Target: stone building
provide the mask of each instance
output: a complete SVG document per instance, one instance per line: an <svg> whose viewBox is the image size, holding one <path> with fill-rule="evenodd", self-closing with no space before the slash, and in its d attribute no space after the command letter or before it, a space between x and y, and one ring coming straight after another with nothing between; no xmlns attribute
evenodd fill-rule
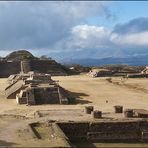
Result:
<svg viewBox="0 0 148 148"><path fill-rule="evenodd" d="M92 69L91 71L90 69L89 75L93 77L98 77L111 76L112 75L112 71L111 71L107 69Z"/></svg>
<svg viewBox="0 0 148 148"><path fill-rule="evenodd" d="M21 72L18 74L12 75L8 77L8 81L9 85L5 88L5 93L7 98L10 99L15 99L16 97L16 102L19 104L28 104L32 105L39 104L67 104L69 103L69 99L67 94L65 90L54 81L51 79L51 75L49 74L39 73L31 71L28 70L30 70L27 65L28 63L21 62Z"/></svg>

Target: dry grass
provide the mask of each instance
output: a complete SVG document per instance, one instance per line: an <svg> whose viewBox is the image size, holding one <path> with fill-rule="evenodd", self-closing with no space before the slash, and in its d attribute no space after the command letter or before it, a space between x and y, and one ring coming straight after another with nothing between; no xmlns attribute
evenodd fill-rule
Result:
<svg viewBox="0 0 148 148"><path fill-rule="evenodd" d="M52 110L51 112L52 114L51 119L57 120L61 118L67 120L71 117L74 120L80 120L81 116L77 117L77 113L75 110L83 109L85 105L94 105L96 109L101 110L105 112L113 112L113 105L123 105L124 108L138 108L147 109L148 103L148 93L147 95L148 87L148 79L133 79L121 80L121 78L112 78L112 82L116 83L111 83L106 80L106 78L92 78L88 76L84 75L77 76L61 76L53 77L54 80L59 80L59 84L72 93L72 95L76 97L78 101L76 105L41 105L35 106L17 105L15 99L10 100L5 98L4 90L7 84L5 79L0 79L0 115L8 115L4 117L0 116L0 145L15 146L26 146L32 144L32 146L46 146L52 142L46 141L38 141L32 138L30 134L26 128L27 123L36 120L34 119L23 119L18 117L24 116L27 117L33 117L35 111L40 110ZM68 116L68 110L70 110L71 115ZM9 115L16 115L17 119ZM59 143L56 143L58 145L60 144L60 140ZM61 112L57 112L58 109ZM108 103L105 101L108 100ZM52 143L55 147L54 143ZM67 109L67 114L66 112ZM27 144L26 142L27 139Z"/></svg>
<svg viewBox="0 0 148 148"><path fill-rule="evenodd" d="M118 83L122 85L117 85L113 83L109 83L106 79L107 78L92 78L88 76L84 76L79 76L61 77L57 77L53 78L60 81L59 82L62 86L70 91L80 94L79 98L80 97L82 101L82 104L87 104L87 101L93 103L88 103L94 105L99 109L103 111L112 111L114 105L123 105L125 109L126 108L142 108L147 109L148 99L148 93L147 95L148 87L148 79L128 79L123 80L120 78L114 78L111 80ZM106 103L106 100L108 100L108 103Z"/></svg>

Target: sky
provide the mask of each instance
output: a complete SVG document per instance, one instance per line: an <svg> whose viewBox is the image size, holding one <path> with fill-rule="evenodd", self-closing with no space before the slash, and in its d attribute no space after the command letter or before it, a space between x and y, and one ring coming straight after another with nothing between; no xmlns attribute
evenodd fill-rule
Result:
<svg viewBox="0 0 148 148"><path fill-rule="evenodd" d="M30 51L37 56L45 55L57 59L82 59L91 58L98 59L108 57L123 57L143 55L148 54L148 1L70 1L72 2L60 1L55 2L49 1L19 1L12 2L8 1L2 1L0 4L0 56L4 56L13 51L20 50L26 50Z"/></svg>

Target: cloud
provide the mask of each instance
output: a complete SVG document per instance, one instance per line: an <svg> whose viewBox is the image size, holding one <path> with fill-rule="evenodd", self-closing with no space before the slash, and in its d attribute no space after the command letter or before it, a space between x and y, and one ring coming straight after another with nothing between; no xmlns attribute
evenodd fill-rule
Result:
<svg viewBox="0 0 148 148"><path fill-rule="evenodd" d="M114 30L113 28L113 33L124 34L128 34L142 32L148 31L148 17L139 17L141 18L136 18L131 20L128 22L123 24L119 24L115 25Z"/></svg>
<svg viewBox="0 0 148 148"><path fill-rule="evenodd" d="M72 28L72 34L78 37L78 38L85 39L83 40L90 38L106 38L106 37L109 33L109 31L105 28L101 26L92 26L92 25L90 26L86 24L85 25L81 25L75 26Z"/></svg>
<svg viewBox="0 0 148 148"><path fill-rule="evenodd" d="M148 47L148 40L147 42L148 34L148 17L141 17L139 18L133 19L126 23L121 25L121 24L116 25L113 30L111 36L111 40L114 44L118 45L122 45L122 47L128 47L126 46L133 48Z"/></svg>
<svg viewBox="0 0 148 148"><path fill-rule="evenodd" d="M115 34L112 34L111 38L112 42L116 43L114 44L125 46L123 47L129 46L133 47L138 46L142 47L143 46L148 46L148 39L147 41L148 37L148 31L144 32L136 33L131 33L127 35L123 35L117 34L113 33Z"/></svg>
<svg viewBox="0 0 148 148"><path fill-rule="evenodd" d="M102 26L91 26L84 24L86 25L80 25L73 27L71 32L72 34L72 41L70 41L74 44L79 44L79 47L82 48L100 48L100 47L102 48L106 46L106 43L107 45L109 41L108 38L109 40L110 31L104 27Z"/></svg>
<svg viewBox="0 0 148 148"><path fill-rule="evenodd" d="M85 23L86 19L92 16L99 15L106 17L111 14L106 7L104 2L49 2L0 2L0 50L4 50L25 49L54 49L55 45L69 36L71 28L81 23Z"/></svg>
<svg viewBox="0 0 148 148"><path fill-rule="evenodd" d="M113 56L117 56L115 57L122 56L120 57L126 56L130 56L133 54L135 55L148 53L147 52L148 44L147 37L148 39L148 32L147 27L143 27L147 25L142 23L146 22L147 18L137 18L119 26L120 25L116 25L113 30L113 31L108 29L103 26L98 26L90 25L84 24L86 25L77 25L72 28L70 36L64 41L60 44L60 47L63 47L67 49L72 49L66 54L73 56L82 58L83 57L88 57L99 58ZM64 46L61 46L63 42Z"/></svg>
<svg viewBox="0 0 148 148"><path fill-rule="evenodd" d="M71 29L71 33L68 37L57 44L56 43L56 48L59 49L61 48L60 52L59 50L59 55L57 55L57 52L51 52L49 53L53 55L52 56L61 58L65 57L66 58L98 58L105 57L110 55L115 56L119 53L118 49L114 48L113 47L111 40L110 42L111 31L108 29L102 26L98 26L90 25L84 24L86 25L79 25L75 26ZM63 49L68 49L66 50L61 50Z"/></svg>
<svg viewBox="0 0 148 148"><path fill-rule="evenodd" d="M78 2L79 1L71 2L65 2L61 1L57 2L50 2L45 1L40 2L38 1L30 2L0 2L0 46L1 54L7 53L9 51L21 49L28 49L39 54L48 54L50 57L50 54L56 57L64 58L75 57L86 58L91 57L98 58L112 56L119 56L128 55L134 53L143 53L147 52L148 42L147 43L148 33L148 17L142 17L133 19L128 22L122 24L118 24L112 29L107 28L101 25L87 25L89 18L96 17L105 17L107 20L114 17L114 16L108 7L108 3L100 1L100 2L95 1L91 2L86 1Z"/></svg>
<svg viewBox="0 0 148 148"><path fill-rule="evenodd" d="M115 25L114 29L113 30L109 30L109 29L102 26L86 25L88 24L82 25L77 25L71 28L71 34L64 40L56 47L59 47L73 50L73 51L77 49L82 50L89 52L88 50L97 53L95 54L99 56L103 55L110 56L114 55L118 56L120 53L120 56L130 53L131 54L139 51L140 50L145 52L145 48L147 48L148 46L148 40L147 42L148 34L148 18L142 18L144 17L140 18L134 19L121 25ZM106 54L102 54L103 52L107 52ZM83 53L86 54L86 52ZM147 21L147 26L146 24ZM112 53L115 52L117 53Z"/></svg>

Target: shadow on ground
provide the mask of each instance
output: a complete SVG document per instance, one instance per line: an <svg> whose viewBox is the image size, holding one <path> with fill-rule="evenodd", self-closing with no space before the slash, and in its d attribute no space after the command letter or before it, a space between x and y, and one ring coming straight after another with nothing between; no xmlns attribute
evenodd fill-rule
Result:
<svg viewBox="0 0 148 148"><path fill-rule="evenodd" d="M4 141L2 140L0 140L0 147L10 146L8 147L12 146L17 145L16 143Z"/></svg>
<svg viewBox="0 0 148 148"><path fill-rule="evenodd" d="M71 98L75 98L76 99L75 104L85 104L92 103L92 102L85 99L83 98L90 95L87 94L85 93L74 92L68 91L68 96Z"/></svg>
<svg viewBox="0 0 148 148"><path fill-rule="evenodd" d="M96 148L96 147L92 142L86 141L84 142L72 142L72 143L75 147L88 148Z"/></svg>

